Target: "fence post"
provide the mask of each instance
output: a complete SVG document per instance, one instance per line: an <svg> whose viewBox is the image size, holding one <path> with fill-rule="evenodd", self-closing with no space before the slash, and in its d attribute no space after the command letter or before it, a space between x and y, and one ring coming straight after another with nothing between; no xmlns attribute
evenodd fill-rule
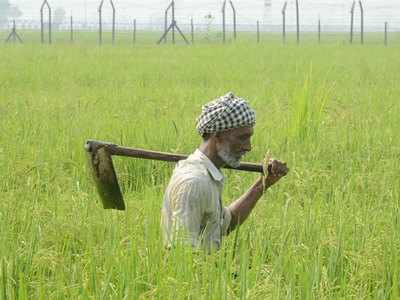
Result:
<svg viewBox="0 0 400 300"><path fill-rule="evenodd" d="M230 0L230 5L232 9L233 17L233 24L234 36L234 40L236 40L237 34L237 29L236 10L234 6L232 1Z"/></svg>
<svg viewBox="0 0 400 300"><path fill-rule="evenodd" d="M222 35L223 43L227 42L226 41L226 8L225 10L226 6L226 0L224 0L222 8Z"/></svg>
<svg viewBox="0 0 400 300"><path fill-rule="evenodd" d="M194 25L193 18L191 18L191 43L194 44Z"/></svg>
<svg viewBox="0 0 400 300"><path fill-rule="evenodd" d="M301 43L300 42L300 28L299 11L299 4L298 0L296 0L296 21L297 25L296 23L297 37L297 44Z"/></svg>
<svg viewBox="0 0 400 300"><path fill-rule="evenodd" d="M388 46L388 22L385 22L384 35L384 45L387 46Z"/></svg>
<svg viewBox="0 0 400 300"><path fill-rule="evenodd" d="M40 40L43 45L44 43L44 30L43 13L44 12L40 11Z"/></svg>
<svg viewBox="0 0 400 300"><path fill-rule="evenodd" d="M321 43L321 21L319 18L318 23L318 43Z"/></svg>
<svg viewBox="0 0 400 300"><path fill-rule="evenodd" d="M12 42L14 43L16 42L16 38L15 34L10 34L6 41L7 42L9 42L12 38ZM16 32L16 24L15 19L13 20L12 33Z"/></svg>
<svg viewBox="0 0 400 300"><path fill-rule="evenodd" d="M359 1L360 10L361 14L361 44L364 44L364 11L363 6L361 1Z"/></svg>
<svg viewBox="0 0 400 300"><path fill-rule="evenodd" d="M134 19L133 22L133 44L137 43L136 42L136 33L137 29L136 24L136 19Z"/></svg>
<svg viewBox="0 0 400 300"><path fill-rule="evenodd" d="M114 4L112 0L110 0L110 3L112 7L112 43L114 46L115 42L115 32L116 28L115 23L116 25L115 21L116 11L115 13L115 8Z"/></svg>
<svg viewBox="0 0 400 300"><path fill-rule="evenodd" d="M70 19L70 43L73 43L74 41L73 25L73 17L71 14Z"/></svg>
<svg viewBox="0 0 400 300"><path fill-rule="evenodd" d="M354 15L355 5L355 1L353 1L352 6L350 13L351 15L350 32L350 41L351 45L353 43L354 29Z"/></svg>
<svg viewBox="0 0 400 300"><path fill-rule="evenodd" d="M283 21L282 26L283 24L282 29L282 37L283 43L286 43L286 16L287 0L284 4L283 8L282 9L282 16L283 20L281 21Z"/></svg>
<svg viewBox="0 0 400 300"><path fill-rule="evenodd" d="M18 35L16 33L16 25L15 18L13 21L12 33L13 32L16 34L13 34L13 42L15 43L17 39Z"/></svg>
<svg viewBox="0 0 400 300"><path fill-rule="evenodd" d="M99 45L102 45L102 9L103 1L105 0L103 0L100 2L100 6L98 7L99 21Z"/></svg>
<svg viewBox="0 0 400 300"><path fill-rule="evenodd" d="M165 11L164 16L164 32L167 32L168 28L168 12L171 6L171 4L170 4ZM166 34L164 41L164 43L167 43L168 38Z"/></svg>
<svg viewBox="0 0 400 300"><path fill-rule="evenodd" d="M172 7L171 5L172 13L172 21L175 26L175 3L174 0L172 0ZM172 28L172 43L175 44L175 27L174 25Z"/></svg>
<svg viewBox="0 0 400 300"><path fill-rule="evenodd" d="M47 0L44 0L42 4L40 9L41 21L41 43L44 44L44 15L43 10L44 12L44 7L46 6L48 10L48 41L50 45L52 42L52 28L51 23L52 15L51 8Z"/></svg>
<svg viewBox="0 0 400 300"><path fill-rule="evenodd" d="M49 5L49 29L48 34L49 44L52 44L52 15L51 8Z"/></svg>
<svg viewBox="0 0 400 300"><path fill-rule="evenodd" d="M16 27L16 23L14 18L12 29L10 33L5 41L5 43L8 43L12 41L14 44L17 40L21 43L23 43L22 39L20 37L17 32Z"/></svg>
<svg viewBox="0 0 400 300"><path fill-rule="evenodd" d="M98 8L99 26L99 45L102 45L103 40L102 31L102 10L104 2L104 0L101 0ZM109 0L110 4L112 8L112 44L116 43L115 42L115 19L116 13L115 6L113 2L113 0Z"/></svg>
<svg viewBox="0 0 400 300"><path fill-rule="evenodd" d="M187 44L191 44L190 43L185 36L177 24L175 17L175 4L174 0L172 0L170 4L168 6L165 11L165 27L166 29L159 40L158 39L157 44L160 44L164 39L164 42L166 42L166 38L169 32L172 31L172 41L174 45L175 43L175 29L176 29L185 42ZM171 14L172 20L170 25L168 26L167 20L168 16L168 12L171 8Z"/></svg>
<svg viewBox="0 0 400 300"><path fill-rule="evenodd" d="M257 43L260 43L260 23L258 19L257 22Z"/></svg>

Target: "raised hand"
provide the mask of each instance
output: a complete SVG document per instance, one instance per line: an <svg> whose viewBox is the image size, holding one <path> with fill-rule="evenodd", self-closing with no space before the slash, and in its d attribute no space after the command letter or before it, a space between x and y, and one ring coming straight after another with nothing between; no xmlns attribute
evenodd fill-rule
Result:
<svg viewBox="0 0 400 300"><path fill-rule="evenodd" d="M289 169L287 166L286 162L278 160L271 158L270 152L267 152L267 154L264 160L263 164L264 170L263 183L264 189L265 189L271 186L280 180L282 177L286 176L289 171Z"/></svg>

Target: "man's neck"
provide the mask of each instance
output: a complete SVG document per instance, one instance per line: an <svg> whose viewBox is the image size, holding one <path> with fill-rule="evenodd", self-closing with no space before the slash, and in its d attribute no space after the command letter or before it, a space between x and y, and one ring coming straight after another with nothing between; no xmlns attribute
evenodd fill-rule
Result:
<svg viewBox="0 0 400 300"><path fill-rule="evenodd" d="M209 158L212 163L219 169L224 165L224 163L218 154L215 143L213 143L209 141L205 141L200 145L198 149L205 155Z"/></svg>

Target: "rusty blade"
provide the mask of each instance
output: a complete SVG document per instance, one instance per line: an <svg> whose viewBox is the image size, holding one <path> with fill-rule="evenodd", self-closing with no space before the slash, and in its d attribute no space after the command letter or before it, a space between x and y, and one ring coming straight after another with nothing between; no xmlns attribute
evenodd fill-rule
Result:
<svg viewBox="0 0 400 300"><path fill-rule="evenodd" d="M107 150L107 145L95 145L88 142L85 147L87 154L88 168L89 168L95 183L103 205L104 209L110 209L125 210L125 205L114 167L112 159L110 154Z"/></svg>

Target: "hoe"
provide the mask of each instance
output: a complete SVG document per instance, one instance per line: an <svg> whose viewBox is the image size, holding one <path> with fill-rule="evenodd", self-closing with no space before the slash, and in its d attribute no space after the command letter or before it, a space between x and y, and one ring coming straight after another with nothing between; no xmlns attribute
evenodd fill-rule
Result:
<svg viewBox="0 0 400 300"><path fill-rule="evenodd" d="M89 168L91 172L98 190L104 209L110 209L125 210L125 205L122 193L118 181L111 156L121 156L162 161L171 162L177 162L186 159L186 155L168 153L151 151L142 149L123 147L112 143L93 140L86 140L85 149L87 153ZM226 168L244 171L263 173L263 167L261 164L247 163L241 163L239 167L233 168L226 166Z"/></svg>

